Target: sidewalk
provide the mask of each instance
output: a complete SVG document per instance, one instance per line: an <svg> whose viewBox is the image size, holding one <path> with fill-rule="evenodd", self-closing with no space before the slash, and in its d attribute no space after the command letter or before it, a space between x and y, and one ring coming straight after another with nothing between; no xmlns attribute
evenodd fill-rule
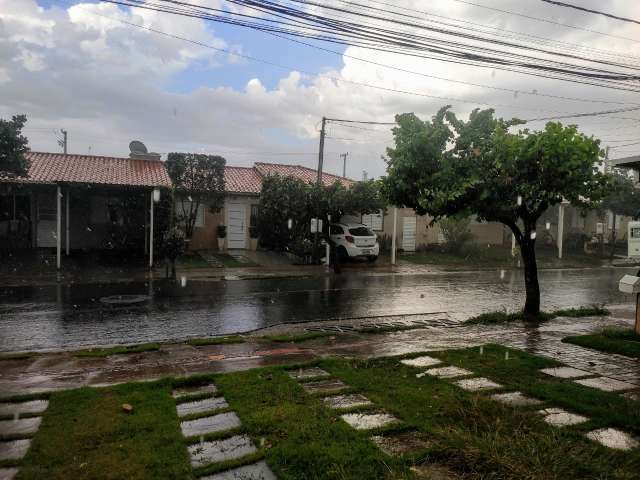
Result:
<svg viewBox="0 0 640 480"><path fill-rule="evenodd" d="M114 355L104 358L77 358L68 353L56 353L39 355L29 359L0 361L0 390L3 396L126 382L151 380L167 376L185 376L204 373L239 371L263 366L302 362L333 356L367 358L475 346L490 343L497 343L555 359L576 368L640 386L640 368L637 360L621 356L605 354L561 342L565 336L589 333L605 326L628 326L632 324L627 312L619 311L614 317L598 318L559 318L534 328L521 324L490 326L468 326L434 320L420 329L376 334L337 332L335 336L319 338L299 343L279 343L258 338L264 333L258 332L245 343L195 347L183 343L162 345L160 350L134 354Z"/></svg>

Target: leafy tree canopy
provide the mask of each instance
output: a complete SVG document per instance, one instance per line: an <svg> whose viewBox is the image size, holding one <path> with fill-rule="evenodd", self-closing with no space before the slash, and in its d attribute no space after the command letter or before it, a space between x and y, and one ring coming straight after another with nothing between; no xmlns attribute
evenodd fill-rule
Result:
<svg viewBox="0 0 640 480"><path fill-rule="evenodd" d="M206 205L211 212L217 212L222 208L224 200L224 168L227 161L221 156L187 153L169 153L166 164L168 172L173 184L178 203L178 220L184 223L186 237L191 238L196 220L198 209L201 205Z"/></svg>
<svg viewBox="0 0 640 480"><path fill-rule="evenodd" d="M28 139L22 135L22 130L27 120L25 115L16 115L10 120L0 119L0 176L25 176L28 174L29 164L25 156L28 151Z"/></svg>
<svg viewBox="0 0 640 480"><path fill-rule="evenodd" d="M616 215L627 216L636 219L640 217L640 191L634 185L633 181L626 175L619 172L614 172L611 176L611 185L609 194L603 198L602 208L606 210L610 210Z"/></svg>
<svg viewBox="0 0 640 480"><path fill-rule="evenodd" d="M541 132L524 129L513 132L515 126L523 122L516 119L506 121L495 117L492 109L472 111L467 121L460 120L446 105L429 121L423 121L413 114L396 115L397 126L393 130L395 146L387 150L387 176L383 179L384 191L393 205L413 207L419 215L427 213L437 219L446 216L475 214L479 220L500 222L510 227L520 245L524 263L527 292L526 313L538 314L540 301L535 254L535 222L546 209L566 199L576 205L587 207L597 205L608 190L608 177L599 170L603 154L597 140L580 133L574 125L565 126L550 121Z"/></svg>

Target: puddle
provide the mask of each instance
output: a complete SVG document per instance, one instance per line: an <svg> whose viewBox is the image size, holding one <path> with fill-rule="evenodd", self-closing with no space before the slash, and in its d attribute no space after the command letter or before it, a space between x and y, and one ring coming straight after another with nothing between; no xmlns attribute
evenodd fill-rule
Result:
<svg viewBox="0 0 640 480"><path fill-rule="evenodd" d="M544 421L553 426L560 427L573 425L585 422L589 419L583 416L571 413L559 408L549 408L547 409L541 410L537 413L544 415Z"/></svg>
<svg viewBox="0 0 640 480"><path fill-rule="evenodd" d="M298 380L302 380L307 379L319 377L329 377L330 375L329 373L317 367L312 367L310 368L294 370L290 370L287 372L290 377Z"/></svg>
<svg viewBox="0 0 640 480"><path fill-rule="evenodd" d="M205 412L228 407L228 404L223 397L213 397L191 402L183 403L177 405L177 412L179 417L183 417L192 414Z"/></svg>
<svg viewBox="0 0 640 480"><path fill-rule="evenodd" d="M342 390L349 387L341 381L336 379L332 379L330 380L325 380L305 383L302 385L305 391L309 393L320 393L318 392L327 393L334 392Z"/></svg>
<svg viewBox="0 0 640 480"><path fill-rule="evenodd" d="M632 390L637 388L637 386L632 384L617 380L605 377L599 377L593 378L579 380L575 380L576 383L608 392L612 392L628 390Z"/></svg>
<svg viewBox="0 0 640 480"><path fill-rule="evenodd" d="M541 369L540 371L548 375L566 379L592 376L593 374L588 372L571 367L559 367L555 368L551 368Z"/></svg>
<svg viewBox="0 0 640 480"><path fill-rule="evenodd" d="M35 400L33 401L22 402L16 403L0 403L0 415L6 415L18 413L20 414L27 413L39 413L43 412L47 409L48 405L48 400Z"/></svg>
<svg viewBox="0 0 640 480"><path fill-rule="evenodd" d="M323 400L328 407L334 409L345 409L363 406L371 405L372 403L369 399L364 396L360 394L347 394L345 395L341 395L325 397Z"/></svg>
<svg viewBox="0 0 640 480"><path fill-rule="evenodd" d="M412 367L428 367L442 363L439 359L428 356L423 356L415 358L409 359L404 359L399 362L403 364Z"/></svg>
<svg viewBox="0 0 640 480"><path fill-rule="evenodd" d="M612 428L604 428L589 432L585 435L590 439L593 440L609 448L621 450L629 450L640 446L640 442L634 437L622 431Z"/></svg>
<svg viewBox="0 0 640 480"><path fill-rule="evenodd" d="M240 420L234 411L183 422L180 424L183 436L186 437L202 435L223 431L239 427L241 424Z"/></svg>
<svg viewBox="0 0 640 480"><path fill-rule="evenodd" d="M40 417L29 418L14 420L6 420L0 421L0 434L7 435L16 434L35 433L39 428L42 418Z"/></svg>
<svg viewBox="0 0 640 480"><path fill-rule="evenodd" d="M513 406L524 406L539 405L545 402L541 401L541 400L529 397L520 392L508 392L510 393L495 394L491 396L492 399L505 404Z"/></svg>
<svg viewBox="0 0 640 480"><path fill-rule="evenodd" d="M216 462L221 462L240 458L253 453L257 451L255 447L248 436L244 435L237 435L221 440L201 442L196 444L190 445L188 448L191 459L191 464L194 468Z"/></svg>
<svg viewBox="0 0 640 480"><path fill-rule="evenodd" d="M443 367L430 369L425 372L426 374L440 378L452 378L470 375L473 375L473 372L458 367L452 366Z"/></svg>
<svg viewBox="0 0 640 480"><path fill-rule="evenodd" d="M18 472L18 468L0 468L0 480L11 480L16 476Z"/></svg>
<svg viewBox="0 0 640 480"><path fill-rule="evenodd" d="M472 391L480 391L496 389L502 388L502 385L496 383L486 378L482 377L478 377L476 378L472 378L460 380L454 382L456 385L465 390Z"/></svg>
<svg viewBox="0 0 640 480"><path fill-rule="evenodd" d="M30 446L32 440L24 439L22 440L17 440L5 442L0 442L0 460L15 460L23 458Z"/></svg>
<svg viewBox="0 0 640 480"><path fill-rule="evenodd" d="M369 439L378 446L386 455L394 456L421 451L429 447L430 444L427 439L426 435L419 433L421 432L412 431L382 436L382 435L373 436Z"/></svg>
<svg viewBox="0 0 640 480"><path fill-rule="evenodd" d="M175 399L198 395L205 394L212 394L216 393L217 389L214 384L210 384L205 386L187 387L177 389L173 390L172 395Z"/></svg>
<svg viewBox="0 0 640 480"><path fill-rule="evenodd" d="M348 413L340 416L349 425L357 430L366 430L383 427L390 424L398 422L399 420L390 414L384 413Z"/></svg>
<svg viewBox="0 0 640 480"><path fill-rule="evenodd" d="M254 464L244 466L205 477L200 477L200 480L276 480L276 477L268 466L263 460Z"/></svg>

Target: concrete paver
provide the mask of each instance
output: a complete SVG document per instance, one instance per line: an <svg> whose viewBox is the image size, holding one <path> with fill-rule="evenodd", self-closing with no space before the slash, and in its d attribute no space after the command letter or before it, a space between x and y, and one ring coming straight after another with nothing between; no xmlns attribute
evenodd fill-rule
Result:
<svg viewBox="0 0 640 480"><path fill-rule="evenodd" d="M268 466L263 460L254 464L247 465L222 472L210 476L200 477L200 480L276 480L276 477Z"/></svg>
<svg viewBox="0 0 640 480"><path fill-rule="evenodd" d="M236 459L255 453L257 450L247 435L237 435L231 437L219 440L201 442L189 446L188 449L191 460L192 467L199 467L204 465Z"/></svg>
<svg viewBox="0 0 640 480"><path fill-rule="evenodd" d="M213 397L191 402L180 403L176 407L179 418L182 417L193 414L216 410L223 408L227 408L228 404L223 397Z"/></svg>
<svg viewBox="0 0 640 480"><path fill-rule="evenodd" d="M0 460L15 460L23 458L27 452L31 444L31 440L27 439L22 439L20 440L16 440L4 442L0 442Z"/></svg>
<svg viewBox="0 0 640 480"><path fill-rule="evenodd" d="M351 426L357 430L368 430L383 427L399 421L397 418L387 413L349 413L341 415L341 418Z"/></svg>
<svg viewBox="0 0 640 480"><path fill-rule="evenodd" d="M471 378L459 380L453 383L465 390L472 391L476 391L493 390L502 388L502 385L483 377L478 377L474 378Z"/></svg>
<svg viewBox="0 0 640 480"><path fill-rule="evenodd" d="M640 446L640 441L627 433L613 428L604 428L592 431L586 434L587 437L609 448L621 450L630 450L639 446Z"/></svg>
<svg viewBox="0 0 640 480"><path fill-rule="evenodd" d="M187 437L204 435L228 430L239 427L241 424L240 420L234 412L228 412L215 415L182 422L180 425L183 436Z"/></svg>
<svg viewBox="0 0 640 480"><path fill-rule="evenodd" d="M637 388L635 385L610 378L604 377L599 377L597 378L589 378L585 379L575 380L576 383L608 392L615 392L620 391L631 390Z"/></svg>

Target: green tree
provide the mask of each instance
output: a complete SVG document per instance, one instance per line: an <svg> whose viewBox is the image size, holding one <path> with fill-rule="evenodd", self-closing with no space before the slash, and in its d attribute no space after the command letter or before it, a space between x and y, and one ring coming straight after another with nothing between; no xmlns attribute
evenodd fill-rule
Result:
<svg viewBox="0 0 640 480"><path fill-rule="evenodd" d="M470 230L471 217L467 216L458 218L454 217L450 217L442 218L438 223L444 237L445 241L444 247L447 252L456 254L460 252L467 242L471 240L473 236Z"/></svg>
<svg viewBox="0 0 640 480"><path fill-rule="evenodd" d="M492 109L472 111L468 121L460 120L444 106L430 121L423 121L413 114L403 114L396 117L398 126L393 129L395 147L387 150L387 176L384 180L385 193L393 205L412 207L420 214L428 213L437 220L445 216L475 214L478 220L501 222L511 229L519 245L525 272L526 300L523 312L531 318L540 313L540 293L535 252L536 221L546 209L566 199L577 205L592 206L598 202L606 191L607 177L598 170L603 155L598 141L578 132L577 127L549 122L542 131L534 132L524 129L512 134L513 127L523 122L515 119L508 121L495 118Z"/></svg>
<svg viewBox="0 0 640 480"><path fill-rule="evenodd" d="M615 172L611 175L610 184L610 191L604 198L602 202L602 209L611 211L613 215L613 223L611 237L611 248L610 257L612 260L615 253L615 243L617 235L616 226L616 216L623 216L632 217L635 221L640 215L640 191L634 185L632 180L627 176L619 172Z"/></svg>
<svg viewBox="0 0 640 480"><path fill-rule="evenodd" d="M29 163L25 156L28 151L28 139L22 135L22 130L27 120L25 115L16 115L10 120L0 119L0 176L26 176L28 173Z"/></svg>
<svg viewBox="0 0 640 480"><path fill-rule="evenodd" d="M197 216L197 212L201 205L206 206L213 213L220 211L223 205L225 184L224 179L224 169L226 161L223 157L211 155L187 153L169 153L166 164L176 194L177 208L177 219L183 226L186 237L191 239Z"/></svg>

